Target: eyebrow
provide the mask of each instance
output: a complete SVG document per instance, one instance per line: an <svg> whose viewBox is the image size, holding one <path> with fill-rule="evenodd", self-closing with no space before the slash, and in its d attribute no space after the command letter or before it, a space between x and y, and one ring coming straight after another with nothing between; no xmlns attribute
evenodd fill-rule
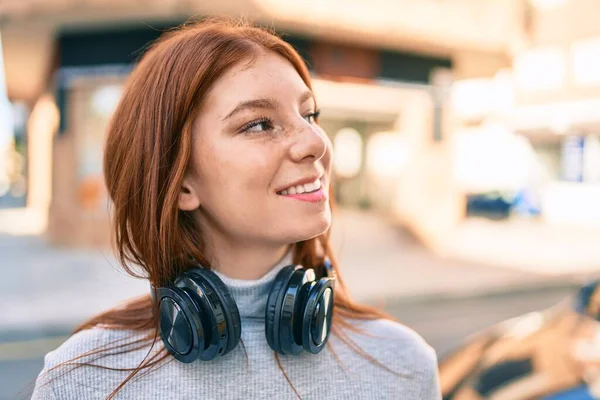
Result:
<svg viewBox="0 0 600 400"><path fill-rule="evenodd" d="M223 122L228 119L238 112L248 109L269 109L274 110L278 108L278 103L274 99L266 97L262 97L264 98L259 98L242 102L238 104L235 108L222 119ZM314 94L310 91L306 91L301 95L299 99L300 105L312 98L314 99Z"/></svg>

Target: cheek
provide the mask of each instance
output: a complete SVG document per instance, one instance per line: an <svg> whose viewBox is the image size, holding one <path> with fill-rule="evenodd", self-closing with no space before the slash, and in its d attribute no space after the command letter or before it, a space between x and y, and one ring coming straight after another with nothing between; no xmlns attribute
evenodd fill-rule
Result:
<svg viewBox="0 0 600 400"><path fill-rule="evenodd" d="M241 195L248 199L254 195L263 194L270 188L271 181L278 168L275 149L266 149L260 151L247 144L236 148L222 149L213 151L211 155L204 158L200 166L202 173L202 191L218 201L226 203L239 200Z"/></svg>
<svg viewBox="0 0 600 400"><path fill-rule="evenodd" d="M268 185L277 168L277 163L268 154L264 154L254 154L249 156L243 160L239 160L236 164L236 168L240 171L240 176L243 178L247 188L264 190Z"/></svg>

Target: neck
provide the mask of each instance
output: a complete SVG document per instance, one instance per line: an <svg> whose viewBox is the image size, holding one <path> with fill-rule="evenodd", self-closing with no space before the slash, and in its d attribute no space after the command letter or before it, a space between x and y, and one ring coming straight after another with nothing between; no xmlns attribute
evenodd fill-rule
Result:
<svg viewBox="0 0 600 400"><path fill-rule="evenodd" d="M213 271L222 281L226 285L229 292L233 297L236 303L241 318L246 319L261 320L263 323L259 325L264 329L264 322L267 301L276 277L281 270L292 263L292 255L290 250L277 264L273 265L269 271L258 279L249 280L237 279L224 275L218 271ZM243 329L248 329L246 325Z"/></svg>
<svg viewBox="0 0 600 400"><path fill-rule="evenodd" d="M275 248L261 248L253 247L245 248L238 246L234 249L230 249L221 247L213 250L212 261L212 265L215 271L230 278L242 280L257 280L265 275L276 265L280 262L290 249L290 245L286 245Z"/></svg>

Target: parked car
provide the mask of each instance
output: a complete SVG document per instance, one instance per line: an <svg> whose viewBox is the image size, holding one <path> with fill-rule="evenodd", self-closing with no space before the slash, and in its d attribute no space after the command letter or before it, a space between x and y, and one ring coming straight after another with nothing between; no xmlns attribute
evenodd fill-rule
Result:
<svg viewBox="0 0 600 400"><path fill-rule="evenodd" d="M538 399L549 400L569 400L600 399L600 280L582 286L578 292L551 308L510 319L474 336L458 349L440 361L439 367L442 390L444 400L477 400L481 399L510 400Z"/></svg>
<svg viewBox="0 0 600 400"><path fill-rule="evenodd" d="M466 207L467 215L474 216L481 216L493 219L504 219L509 217L511 209L513 206L512 197L500 192L488 192L490 193L471 194L467 196Z"/></svg>

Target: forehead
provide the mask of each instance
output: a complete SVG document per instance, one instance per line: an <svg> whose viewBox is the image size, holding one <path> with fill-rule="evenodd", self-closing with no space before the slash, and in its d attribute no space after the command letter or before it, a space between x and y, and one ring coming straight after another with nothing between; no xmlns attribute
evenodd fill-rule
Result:
<svg viewBox="0 0 600 400"><path fill-rule="evenodd" d="M216 82L207 95L205 103L205 112L209 109L222 113L235 106L240 102L262 97L270 97L282 102L291 100L295 102L300 95L305 92L308 88L298 73L290 62L277 54L269 52L261 52L251 62L243 61L237 64L228 71Z"/></svg>

